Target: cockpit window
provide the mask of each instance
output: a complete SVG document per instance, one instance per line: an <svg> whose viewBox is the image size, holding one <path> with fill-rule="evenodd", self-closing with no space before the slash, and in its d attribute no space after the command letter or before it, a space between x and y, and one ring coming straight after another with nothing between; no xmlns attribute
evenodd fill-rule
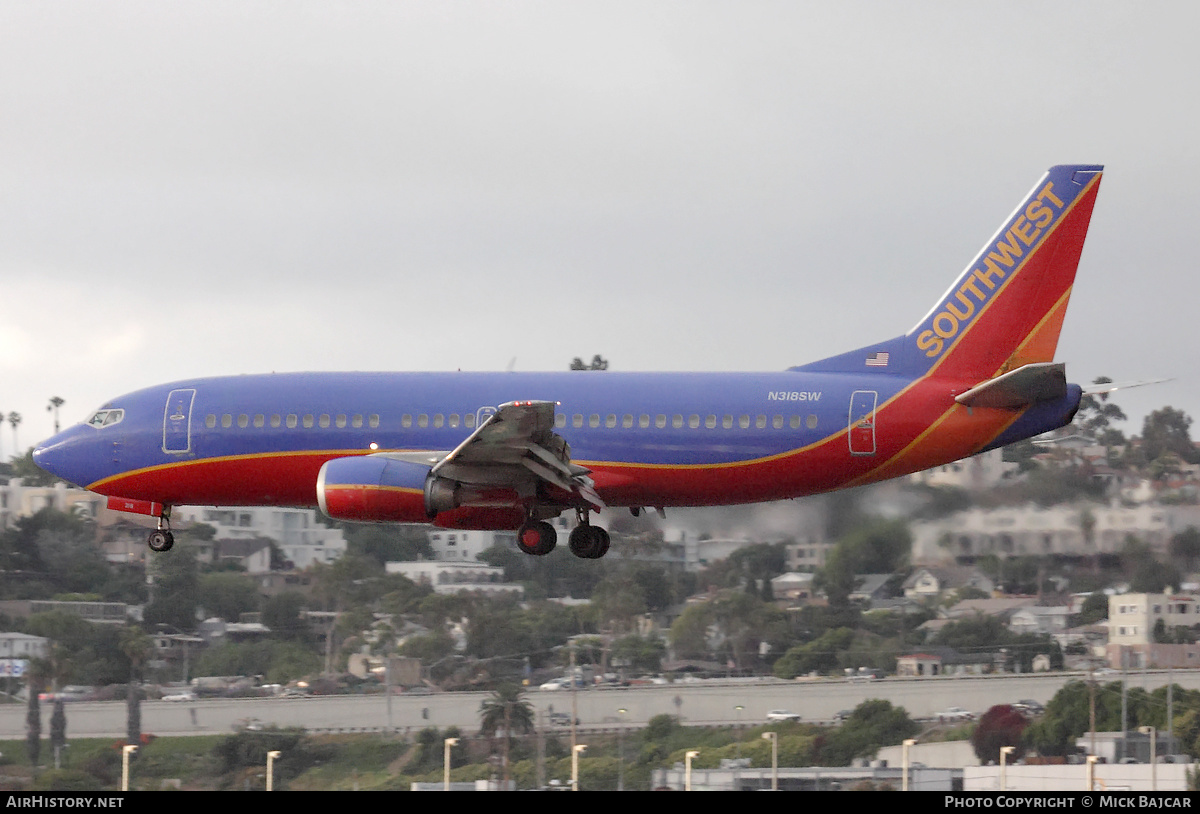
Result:
<svg viewBox="0 0 1200 814"><path fill-rule="evenodd" d="M110 426L120 422L123 419L124 411L121 409L98 410L88 421L87 424L97 428Z"/></svg>

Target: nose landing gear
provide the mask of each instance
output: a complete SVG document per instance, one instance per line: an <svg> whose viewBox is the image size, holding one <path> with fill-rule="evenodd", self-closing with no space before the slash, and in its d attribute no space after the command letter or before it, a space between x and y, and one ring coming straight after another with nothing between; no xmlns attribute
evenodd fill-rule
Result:
<svg viewBox="0 0 1200 814"><path fill-rule="evenodd" d="M164 506L158 518L158 528L148 536L147 545L152 551L160 553L171 550L174 544L174 536L170 528L170 522L171 506Z"/></svg>

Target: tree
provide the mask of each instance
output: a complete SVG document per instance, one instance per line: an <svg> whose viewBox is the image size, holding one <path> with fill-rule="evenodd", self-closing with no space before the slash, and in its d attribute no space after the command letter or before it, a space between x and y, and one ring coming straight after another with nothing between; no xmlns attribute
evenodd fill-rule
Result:
<svg viewBox="0 0 1200 814"><path fill-rule="evenodd" d="M183 631L195 630L196 623L196 611L199 605L199 575L194 550L188 547L177 546L168 556L155 556L151 558L153 577L151 597L144 610L144 621L149 625L166 624Z"/></svg>
<svg viewBox="0 0 1200 814"><path fill-rule="evenodd" d="M56 697L53 706L53 711L50 723L50 745L54 754L56 770L60 768L60 757L62 748L66 746L66 735L67 721L65 713L65 704L63 699Z"/></svg>
<svg viewBox="0 0 1200 814"><path fill-rule="evenodd" d="M23 420L21 415L15 411L8 414L7 420L12 429L13 439L13 443L14 457L19 447L17 436L17 427Z"/></svg>
<svg viewBox="0 0 1200 814"><path fill-rule="evenodd" d="M199 579L198 592L199 601L205 612L206 617L215 616L228 621L237 621L242 613L253 612L259 610L259 595L253 579L243 573L225 572L203 574Z"/></svg>
<svg viewBox="0 0 1200 814"><path fill-rule="evenodd" d="M590 364L585 364L580 357L574 358L570 366L570 370L576 371L591 370L607 370L609 364L607 360L597 354L593 358Z"/></svg>
<svg viewBox="0 0 1200 814"><path fill-rule="evenodd" d="M36 658L30 660L26 673L27 683L26 687L27 697L26 728L26 747L31 766L37 767L40 755L41 739L41 726L39 696L43 690L50 671L50 664L42 659Z"/></svg>
<svg viewBox="0 0 1200 814"><path fill-rule="evenodd" d="M65 400L57 396L51 396L46 410L53 413L54 419L54 431L56 435L60 432L59 417L59 410L64 403L65 405Z"/></svg>
<svg viewBox="0 0 1200 814"><path fill-rule="evenodd" d="M1167 453L1172 453L1186 463L1200 463L1200 455L1190 439L1190 426L1193 420L1182 411L1168 406L1146 415L1144 420L1141 441L1141 450L1147 462L1152 462Z"/></svg>
<svg viewBox="0 0 1200 814"><path fill-rule="evenodd" d="M829 735L818 747L819 753L815 758L822 762L817 765L840 766L848 765L856 758L873 757L880 747L899 744L904 740L915 736L921 729L910 717L904 708L894 706L888 701L880 699L869 699L859 704L838 730Z"/></svg>
<svg viewBox="0 0 1200 814"><path fill-rule="evenodd" d="M502 759L504 788L508 785L510 767L508 758L511 744L514 734L527 735L535 730L535 714L532 704L524 698L524 691L516 684L504 684L497 688L489 699L482 701L480 734L485 737L493 738L502 737Z"/></svg>
<svg viewBox="0 0 1200 814"><path fill-rule="evenodd" d="M986 765L990 762L999 762L1001 747L1011 746L1015 748L1012 759L1019 759L1024 753L1022 735L1029 722L1024 716L1010 705L1005 704L991 707L981 717L971 736L971 742L975 752L982 765Z"/></svg>
<svg viewBox="0 0 1200 814"><path fill-rule="evenodd" d="M1074 422L1081 429L1098 443L1106 447L1122 445L1126 442L1123 433L1111 427L1113 421L1124 421L1128 418L1117 405L1108 401L1111 391L1105 391L1085 394L1082 398ZM1110 378L1102 376L1093 380L1093 385L1103 385L1113 383Z"/></svg>
<svg viewBox="0 0 1200 814"><path fill-rule="evenodd" d="M121 649L129 660L129 681L127 693L127 726L126 745L140 745L141 727L140 705L141 699L140 674L142 666L153 651L153 641L136 625L125 628L121 634Z"/></svg>

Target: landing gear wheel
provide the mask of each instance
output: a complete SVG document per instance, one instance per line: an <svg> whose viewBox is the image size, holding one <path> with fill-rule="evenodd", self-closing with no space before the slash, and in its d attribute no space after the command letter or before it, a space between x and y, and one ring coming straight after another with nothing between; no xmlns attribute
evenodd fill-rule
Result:
<svg viewBox="0 0 1200 814"><path fill-rule="evenodd" d="M569 547L573 554L578 557L588 559L597 559L603 557L609 549L610 539L607 531L601 527L581 522L571 533L569 539Z"/></svg>
<svg viewBox="0 0 1200 814"><path fill-rule="evenodd" d="M156 530L149 535L148 541L148 545L151 550L157 552L165 552L172 549L174 542L174 537L171 531L166 531Z"/></svg>
<svg viewBox="0 0 1200 814"><path fill-rule="evenodd" d="M557 533L553 526L543 521L528 521L521 526L517 533L517 545L522 552L530 555L543 556L554 550L557 542Z"/></svg>

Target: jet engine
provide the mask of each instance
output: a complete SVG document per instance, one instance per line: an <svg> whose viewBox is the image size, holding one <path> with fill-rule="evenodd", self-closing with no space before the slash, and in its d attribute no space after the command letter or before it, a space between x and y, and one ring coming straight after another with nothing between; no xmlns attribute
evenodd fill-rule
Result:
<svg viewBox="0 0 1200 814"><path fill-rule="evenodd" d="M432 475L430 466L381 455L368 455L337 458L327 461L319 471L316 487L318 502L323 513L334 519L359 522L397 522L426 523L445 514L448 527L473 527L456 525L474 512L456 512L464 507L484 511L490 528L497 521L490 517L494 510L506 510L503 528L515 528L507 518L511 515L521 518L519 498L515 489L499 486L475 486Z"/></svg>

